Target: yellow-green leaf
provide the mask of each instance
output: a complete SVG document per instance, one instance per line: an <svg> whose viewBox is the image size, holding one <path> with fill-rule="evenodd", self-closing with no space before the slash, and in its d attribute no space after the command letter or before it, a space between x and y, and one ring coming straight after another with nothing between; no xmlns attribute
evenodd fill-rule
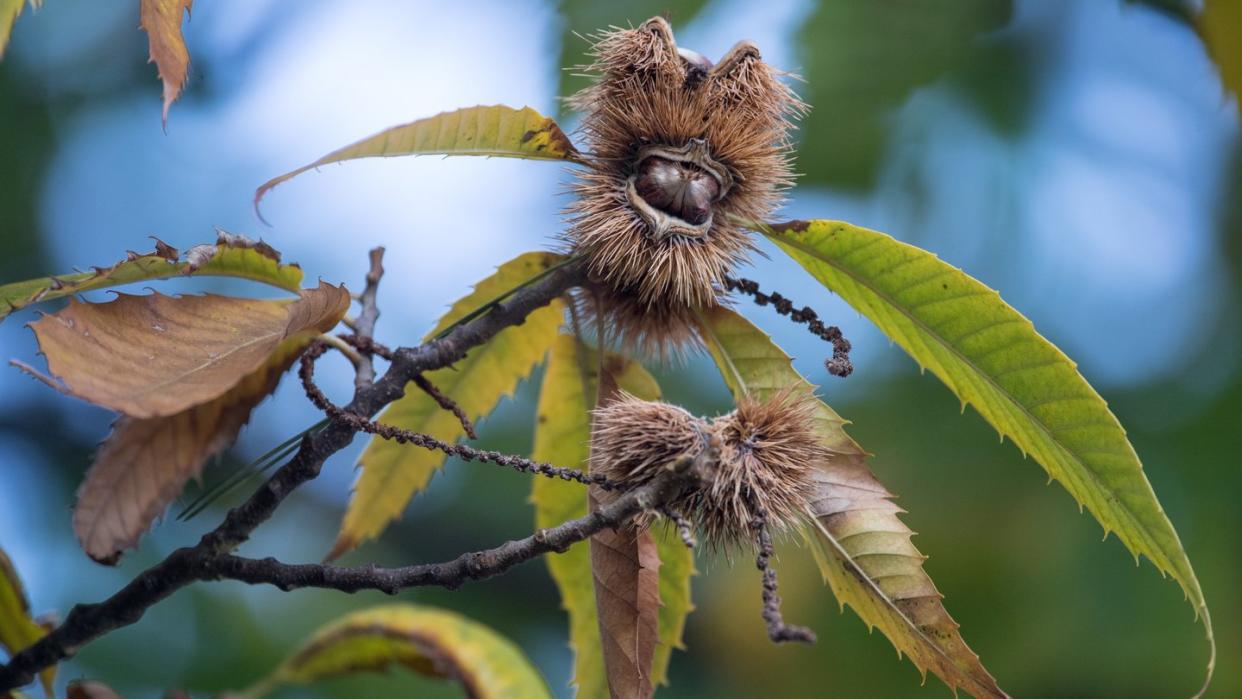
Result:
<svg viewBox="0 0 1242 699"><path fill-rule="evenodd" d="M661 562L659 573L659 592L661 604L658 621L658 634L652 669L653 685L665 685L669 684L668 671L674 649L685 650L683 638L687 616L695 609L692 600L691 579L696 573L693 550L686 546L673 526L666 522L659 522L652 528Z"/></svg>
<svg viewBox="0 0 1242 699"><path fill-rule="evenodd" d="M280 253L264 243L252 241L241 236L221 232L216 243L194 246L182 257L177 250L157 241L157 251L145 254L131 253L126 259L109 267L55 277L44 277L0 286L0 321L14 311L32 304L76 294L135 282L186 276L216 276L241 278L261 282L297 293L301 287L303 272L296 264L280 264Z"/></svg>
<svg viewBox="0 0 1242 699"><path fill-rule="evenodd" d="M462 108L390 128L332 152L309 164L267 181L256 190L254 202L256 208L264 195L278 185L304 172L327 164L360 158L417 155L447 155L504 157L550 160L574 160L579 155L570 140L551 118L543 116L530 107L516 109L501 105Z"/></svg>
<svg viewBox="0 0 1242 699"><path fill-rule="evenodd" d="M1205 0L1196 24L1200 34L1209 52L1219 71L1223 85L1242 105L1242 3L1235 0Z"/></svg>
<svg viewBox="0 0 1242 699"><path fill-rule="evenodd" d="M565 307L559 300L531 313L521 325L509 327L450 367L425 374L428 379L475 420L490 413L502 397L511 395L520 381L529 375L555 340ZM359 460L360 474L346 512L340 534L328 557L333 558L380 534L387 524L399 516L412 496L423 489L446 458L443 453L373 437ZM472 293L456 302L427 337L433 337L452 323L515 286L522 284L563 259L560 255L548 252L525 253L499 267L496 273L478 283ZM458 419L411 383L405 396L388 407L380 416L380 422L426 434L451 443L465 434Z"/></svg>
<svg viewBox="0 0 1242 699"><path fill-rule="evenodd" d="M844 432L845 421L825 403L817 401L820 432L833 457L816 470L816 489L804 533L824 577L841 604L852 606L869 628L878 627L900 652L906 654L921 672L931 671L953 689L960 687L978 697L1006 696L964 641L943 605L942 597L922 567L925 557L911 544L912 531L897 517L902 511L866 465L867 454ZM701 315L701 334L735 399L748 395L763 400L790 386L812 392L815 388L793 368L789 357L761 330L731 310L718 307Z"/></svg>
<svg viewBox="0 0 1242 699"><path fill-rule="evenodd" d="M561 334L551 349L541 389L532 458L560 466L582 468L587 462L590 433L589 412L595 398L598 354L571 336ZM579 699L608 697L588 545L581 541L562 554L544 557L570 619L570 644L575 654L574 682ZM652 672L653 684L665 684L673 648L683 648L682 635L686 618L693 609L690 596L690 578L695 574L693 552L661 523L654 533L661 561L658 636ZM587 514L587 492L580 484L551 479L536 479L532 491L536 528L548 528ZM659 386L640 364L616 355L608 355L609 369L622 389L645 400L659 399Z"/></svg>
<svg viewBox="0 0 1242 699"><path fill-rule="evenodd" d="M26 0L0 0L0 60L2 60L14 25L23 10ZM41 4L42 0L29 0L32 8L37 9Z"/></svg>
<svg viewBox="0 0 1242 699"><path fill-rule="evenodd" d="M285 684L305 685L327 678L363 671L382 671L394 666L404 666L426 676L460 682L468 696L483 699L543 699L551 696L545 683L518 646L486 626L450 611L407 604L393 604L354 612L320 629L268 677L241 694L250 699L256 699Z"/></svg>
<svg viewBox="0 0 1242 699"><path fill-rule="evenodd" d="M932 254L880 233L837 221L817 220L758 227L814 276L875 324L923 367L939 377L964 404L972 404L993 427L1034 458L1110 531L1115 533L1136 557L1141 553L1177 581L1202 619L1211 648L1208 680L1214 664L1215 644L1208 610L1195 573L1172 524L1167 518L1120 423L1070 359L1034 330L1032 323L1002 300L996 292Z"/></svg>
<svg viewBox="0 0 1242 699"><path fill-rule="evenodd" d="M0 647L12 655L32 645L48 632L30 616L29 604L24 588L15 568L4 550L0 547ZM53 696L53 686L56 668L53 666L41 671L40 676L47 697Z"/></svg>

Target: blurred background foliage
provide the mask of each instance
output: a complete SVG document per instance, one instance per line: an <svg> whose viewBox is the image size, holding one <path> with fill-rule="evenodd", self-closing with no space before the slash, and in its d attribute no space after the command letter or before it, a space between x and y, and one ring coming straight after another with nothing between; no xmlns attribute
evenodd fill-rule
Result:
<svg viewBox="0 0 1242 699"><path fill-rule="evenodd" d="M584 35L666 12L684 45L717 58L737 39L753 39L770 62L802 78L794 85L813 108L799 136L801 179L785 211L790 217L840 217L924 246L992 285L1077 361L1124 423L1194 564L1216 621L1221 660L1210 696L1242 696L1242 558L1239 304L1242 300L1242 160L1236 109L1193 27L1196 5L1175 0L998 0L857 2L850 0L410 3L225 0L199 3L185 32L193 61L188 89L160 132L160 88L137 26L137 3L51 2L19 19L0 76L0 280L113 262L154 235L182 248L213 239L212 226L263 236L315 278L358 283L371 245L389 247L380 336L388 344L411 344L468 285L520 251L548 245L559 229L566 175L552 164L428 159L356 163L306 176L268 197L264 229L249 210L251 190L265 179L381 128L463 105L505 103L557 113L557 97L584 84L571 68L586 61ZM1174 586L1127 554L1021 455L851 311L786 261L773 256L747 274L838 322L856 345L856 374L842 382L823 372L825 347L765 309L741 308L784 344L872 453L876 474L900 497L946 603L994 676L1015 696L1187 696L1198 686L1207 654L1201 631ZM770 646L759 616L759 580L750 563L701 556L685 652L674 655L667 696L950 696L934 679L921 688L917 671L834 602L802 549L788 545L779 559L787 618L816 628L821 642L811 648ZM231 497L189 523L167 521L115 570L94 565L78 550L69 525L73 492L110 416L0 371L0 542L24 576L37 611L63 614L76 601L95 601L217 521ZM141 622L87 647L59 676L105 678L128 696L155 696L170 686L206 693L244 685L264 674L312 628L382 597L216 584L191 587L151 610ZM345 560L391 564L438 560L530 530L527 477L484 466L451 463L398 525ZM415 590L401 597L464 612L520 642L559 694L567 697L571 658L556 594L541 563L457 591ZM318 561L336 534L357 444L245 547L249 554ZM206 483L317 419L292 382L286 383ZM728 410L728 395L703 357L659 371L668 398L707 415ZM520 453L531 446L535 379L484 423L483 445ZM319 696L456 695L460 691L400 672L322 684ZM35 360L28 310L0 325L5 354ZM325 365L325 386L343 395L350 377ZM241 283L196 284L175 290L255 291Z"/></svg>

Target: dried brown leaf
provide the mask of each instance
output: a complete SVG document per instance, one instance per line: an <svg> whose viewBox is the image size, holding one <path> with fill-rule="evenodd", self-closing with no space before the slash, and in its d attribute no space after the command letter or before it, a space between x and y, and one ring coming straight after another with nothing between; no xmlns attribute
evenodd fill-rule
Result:
<svg viewBox="0 0 1242 699"><path fill-rule="evenodd" d="M661 563L656 542L647 528L627 527L615 530L604 530L590 539L591 564L605 667L611 696L615 699L643 698L652 696L654 689L652 670L659 631L660 589L659 570ZM601 367L598 403L606 403L615 398L619 391L614 375L605 367ZM592 513L618 496L593 486L589 490L589 507Z"/></svg>
<svg viewBox="0 0 1242 699"><path fill-rule="evenodd" d="M95 304L72 300L67 308L32 324L51 373L63 383L66 392L134 418L168 417L221 397L246 376L263 366L280 343L303 332L325 332L335 326L349 305L349 293L343 288L322 284L291 303L210 295L173 297L157 293L139 296L123 294L111 302Z"/></svg>
<svg viewBox="0 0 1242 699"><path fill-rule="evenodd" d="M182 16L190 14L193 0L141 0L140 11L140 26L149 36L150 62L156 63L159 76L163 82L163 104L162 121L166 125L170 106L178 97L187 79L189 64L189 56L182 33Z"/></svg>
<svg viewBox="0 0 1242 699"><path fill-rule="evenodd" d="M151 335L161 335L176 327L189 328L205 319L261 311L255 316L269 320L279 314L284 317L270 323L275 342L257 342L247 334L235 334L236 352L258 346L266 348L256 367L235 363L211 372L211 382L224 392L203 402L194 380L159 383L160 390L196 397L183 410L171 414L140 417L127 414L118 419L80 487L74 513L74 529L85 552L99 562L114 564L122 550L134 547L140 537L178 494L191 477L196 477L206 459L231 445L254 407L273 391L280 378L313 339L339 322L351 300L345 288L322 284L291 304L212 296L179 298L161 297L163 332L142 326L129 331L127 326L99 325L95 310L103 306L148 310L147 297L124 296L106 305L74 304L71 325L64 318L52 317L58 332L79 330L78 353L59 357L75 368L98 357L99 347L92 339L102 332L122 355L134 353L134 348L149 347ZM147 355L146 365L159 366L169 353L177 354L178 345L161 345L157 354ZM141 360L114 365L113 372L139 372ZM71 352L73 337L57 335L60 351ZM182 353L192 354L199 348L186 344ZM225 354L231 350L222 344L211 344ZM211 311L200 317L194 312Z"/></svg>
<svg viewBox="0 0 1242 699"><path fill-rule="evenodd" d="M655 648L658 635L660 561L656 543L648 529L638 530L628 527L620 530L606 530L591 538L590 547L595 594L605 664L611 696L615 698L650 697L654 690L652 675ZM590 496L591 511L596 511L602 504L597 491Z"/></svg>

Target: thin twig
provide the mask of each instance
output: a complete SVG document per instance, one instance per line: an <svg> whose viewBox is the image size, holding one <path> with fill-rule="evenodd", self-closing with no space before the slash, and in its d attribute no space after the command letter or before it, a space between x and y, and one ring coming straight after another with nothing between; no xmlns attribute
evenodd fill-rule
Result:
<svg viewBox="0 0 1242 699"><path fill-rule="evenodd" d="M431 381L421 374L416 374L413 378L413 382L433 399L441 408L454 414L458 419L466 435L471 439L477 439L477 435L474 425L464 410L450 397L439 390ZM344 334L337 337L362 353L376 355L391 361L392 355L392 350L372 339L350 334Z"/></svg>
<svg viewBox="0 0 1242 699"><path fill-rule="evenodd" d="M377 247L369 251L369 268L364 289L359 299L363 309L351 327L358 338L368 341L373 337L375 325L380 314L376 301L378 286L384 274L382 263L385 248ZM375 378L374 367L370 355L362 352L362 360L356 368L355 387L358 391L371 384Z"/></svg>
<svg viewBox="0 0 1242 699"><path fill-rule="evenodd" d="M761 292L757 283L749 279L726 277L725 281L727 289L750 295L757 305L764 306L771 304L779 314L787 316L796 323L806 323L811 333L832 344L833 356L824 365L830 374L840 377L850 376L854 368L849 357L851 345L837 326L827 326L818 318L818 314L808 306L796 310L792 301L776 292L769 294Z"/></svg>
<svg viewBox="0 0 1242 699"><path fill-rule="evenodd" d="M368 433L403 444L410 444L431 450L436 450L467 460L509 466L518 471L590 485L596 485L605 490L613 490L617 487L600 474L588 474L576 468L559 467L496 451L482 450L437 439L428 435L376 422L361 415L352 413L332 403L313 380L315 362L328 349L326 344L314 344L302 355L299 375L308 399L336 422L349 425L355 431Z"/></svg>

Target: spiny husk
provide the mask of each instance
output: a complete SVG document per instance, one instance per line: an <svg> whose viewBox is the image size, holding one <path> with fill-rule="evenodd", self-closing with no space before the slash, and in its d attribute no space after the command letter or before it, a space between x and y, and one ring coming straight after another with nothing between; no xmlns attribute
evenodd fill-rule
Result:
<svg viewBox="0 0 1242 699"><path fill-rule="evenodd" d="M761 517L769 526L779 530L793 526L805 512L813 488L812 471L831 457L816 431L814 398L802 391L786 389L766 402L744 399L735 411L714 421L713 429L720 442L719 467L709 486L703 491L695 513L698 526L708 541L727 543L745 541L753 537L752 523Z"/></svg>
<svg viewBox="0 0 1242 699"><path fill-rule="evenodd" d="M569 103L584 114L581 128L592 165L574 186L577 200L570 208L571 224L566 238L574 251L585 254L591 277L607 293L585 301L601 319L610 319L617 334L634 346L660 354L665 347L692 340L692 332L671 327L685 324L691 309L717 305L725 275L754 249L749 235L731 217L764 221L781 201L781 191L791 183L790 119L804 111L804 106L750 43L740 43L707 72L680 57L668 22L657 17L634 29L618 29L600 34L594 47L595 63L585 68L597 75L596 83L574 96ZM682 147L693 139L704 139L714 160L728 168L734 184L713 207L712 225L702 237L674 235L654 240L648 224L629 202L626 193L627 180L635 171L639 149L653 145Z"/></svg>
<svg viewBox="0 0 1242 699"><path fill-rule="evenodd" d="M635 300L637 289L619 292L602 282L588 281L572 296L573 310L582 329L588 334L592 334L601 345L619 344L630 351L641 356L680 360L685 358L687 349L701 347L702 341L698 334L697 310L693 307L674 304L644 304Z"/></svg>
<svg viewBox="0 0 1242 699"><path fill-rule="evenodd" d="M735 411L710 421L692 415L683 409L666 403L642 401L626 394L595 411L590 460L591 471L626 489L647 483L667 465L685 456L694 457L713 439L719 447L718 457L709 467L702 487L684 495L670 507L690 517L708 542L719 549L754 543L753 525L759 518L778 530L794 525L805 511L812 489L811 471L830 457L815 431L813 396L798 390L785 390L767 401L743 400ZM647 526L650 514L636 520L638 526Z"/></svg>
<svg viewBox="0 0 1242 699"><path fill-rule="evenodd" d="M710 427L706 422L677 406L661 402L642 400L622 391L615 399L595 409L591 438L590 470L621 486L637 486L654 478L661 468L686 456L694 457L704 448Z"/></svg>

